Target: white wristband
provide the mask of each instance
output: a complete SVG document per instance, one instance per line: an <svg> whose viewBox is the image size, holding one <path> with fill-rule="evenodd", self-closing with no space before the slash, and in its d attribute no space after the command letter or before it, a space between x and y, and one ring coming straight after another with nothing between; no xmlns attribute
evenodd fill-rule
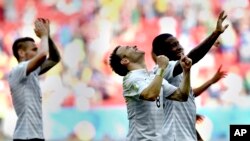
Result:
<svg viewBox="0 0 250 141"><path fill-rule="evenodd" d="M161 76L162 77L163 77L164 71L164 69L160 68L158 68L156 74L157 75Z"/></svg>

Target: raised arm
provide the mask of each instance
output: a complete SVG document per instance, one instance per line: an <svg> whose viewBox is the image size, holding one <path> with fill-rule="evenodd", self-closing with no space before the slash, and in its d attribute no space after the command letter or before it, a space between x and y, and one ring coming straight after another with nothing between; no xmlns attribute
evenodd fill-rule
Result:
<svg viewBox="0 0 250 141"><path fill-rule="evenodd" d="M169 60L166 56L162 55L158 56L157 57L157 63L159 67L159 69L158 69L155 77L151 83L150 82L149 86L144 89L141 94L140 97L142 99L150 101L155 101L158 96L159 96L162 84L163 78L163 73L166 68L168 64Z"/></svg>
<svg viewBox="0 0 250 141"><path fill-rule="evenodd" d="M198 62L199 60L203 58L213 45L217 39L220 35L222 33L223 33L228 26L228 24L227 23L224 27L222 24L225 19L226 19L227 15L224 14L224 11L222 11L219 16L217 22L216 29L212 32L210 36L209 36L202 42L196 47L189 52L187 56L192 59L192 64L194 64ZM178 74L182 73L182 70L179 61L174 68L173 76L177 76Z"/></svg>
<svg viewBox="0 0 250 141"><path fill-rule="evenodd" d="M203 92L209 87L213 84L217 82L222 78L226 77L227 73L225 71L221 71L221 69L222 65L220 65L219 69L217 71L211 79L210 79L202 85L200 87L193 89L193 92L196 98L198 96Z"/></svg>
<svg viewBox="0 0 250 141"><path fill-rule="evenodd" d="M48 52L48 31L44 25L43 25L42 21L38 20L36 20L35 23L35 28L34 30L37 36L40 37L41 41L40 43L40 47L36 56L33 57L28 64L26 72L26 75L28 75L33 71L39 67L45 60Z"/></svg>
<svg viewBox="0 0 250 141"><path fill-rule="evenodd" d="M58 50L56 46L50 36L49 36L48 40L49 46L49 56L47 60L41 65L41 70L39 74L41 75L42 74L48 71L49 70L59 62L61 58ZM47 19L41 19L48 30L49 31L50 31L49 28L49 20Z"/></svg>
<svg viewBox="0 0 250 141"><path fill-rule="evenodd" d="M185 56L180 59L180 63L183 70L183 78L181 83L177 90L172 94L171 95L167 97L167 99L179 101L187 101L190 91L191 87L190 80L190 71L192 64L192 60L189 58Z"/></svg>

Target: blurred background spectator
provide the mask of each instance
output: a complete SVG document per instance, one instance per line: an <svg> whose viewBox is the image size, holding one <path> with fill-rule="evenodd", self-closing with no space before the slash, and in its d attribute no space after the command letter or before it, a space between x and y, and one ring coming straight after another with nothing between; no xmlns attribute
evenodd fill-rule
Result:
<svg viewBox="0 0 250 141"><path fill-rule="evenodd" d="M202 134L205 127L211 127L203 138L214 141L225 141L229 139L229 124L250 124L250 117L250 37L250 5L249 0L209 0L205 1L195 0L177 0L173 1L167 0L38 0L0 0L0 116L0 140L10 140L13 133L16 117L11 101L9 87L6 79L10 70L18 63L12 55L12 43L17 37L28 36L33 37L38 44L39 40L35 35L33 29L33 21L39 17L48 18L51 22L51 33L62 54L62 61L46 75L42 76L40 81L43 94L43 107L45 130L45 136L47 140L70 141L85 141L89 140L104 141L116 141L124 140L128 129L128 125L125 102L122 96L121 77L112 72L109 66L109 53L118 45L135 45L146 51L146 61L149 68L153 67L153 62L150 54L152 40L158 34L167 32L177 36L187 53L211 33L215 27L218 15L221 10L225 10L230 27L221 35L218 41L207 55L192 68L192 86L196 87L210 78L222 63L222 69L228 71L228 76L212 86L202 95L196 101L198 112L207 118L204 126L198 126Z"/></svg>

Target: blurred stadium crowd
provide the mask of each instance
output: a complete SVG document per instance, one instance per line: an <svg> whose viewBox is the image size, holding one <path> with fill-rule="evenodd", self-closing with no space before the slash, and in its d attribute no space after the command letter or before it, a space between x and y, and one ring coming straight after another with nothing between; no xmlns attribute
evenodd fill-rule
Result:
<svg viewBox="0 0 250 141"><path fill-rule="evenodd" d="M141 49L146 50L146 58L148 67L152 68L154 64L151 57L151 44L154 37L159 34L167 32L173 34L177 37L187 53L213 32L219 12L224 9L228 17L226 22L230 24L229 28L224 32L209 53L198 63L192 69L192 87L198 86L210 78L216 71L218 67L222 64L222 69L228 71L228 76L212 86L196 100L198 108L238 107L242 109L250 107L250 5L249 0L209 0L205 1L195 0L177 0L173 1L167 0L0 0L0 100L1 138L6 140L11 137L14 126L15 114L12 106L7 78L9 71L18 63L12 55L12 44L16 38L26 36L33 37L39 44L39 40L35 35L33 29L33 22L36 18L41 17L48 18L51 23L51 36L59 47L62 57L62 61L54 68L42 77L40 81L43 94L43 105L45 124L45 134L47 139L70 140L119 140L125 137L127 125L125 121L124 129L119 131L118 136L112 137L112 133L105 135L99 134L98 138L96 137L101 130L98 130L98 124L92 124L90 120L96 120L99 122L110 122L91 118L85 121L80 118L73 117L72 111L78 112L80 117L85 115L79 113L92 114L96 114L91 112L99 109L108 108L111 110L117 107L123 107L122 118L126 120L126 112L124 106L124 101L122 96L121 77L112 72L108 64L110 51L117 45L136 45ZM63 126L57 126L56 115L59 119L65 116L63 122L67 123L73 129L66 132ZM71 119L80 122L69 122Z"/></svg>

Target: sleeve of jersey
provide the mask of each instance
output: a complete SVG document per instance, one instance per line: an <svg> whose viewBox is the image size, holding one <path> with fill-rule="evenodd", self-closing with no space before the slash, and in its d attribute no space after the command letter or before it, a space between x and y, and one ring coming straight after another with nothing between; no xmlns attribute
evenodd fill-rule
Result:
<svg viewBox="0 0 250 141"><path fill-rule="evenodd" d="M178 88L170 84L165 80L163 80L163 93L164 97L167 97L174 93L177 89Z"/></svg>
<svg viewBox="0 0 250 141"><path fill-rule="evenodd" d="M26 77L26 72L28 64L28 62L23 62L19 64L12 70L12 71L9 76L10 81L14 82L19 81L25 77Z"/></svg>
<svg viewBox="0 0 250 141"><path fill-rule="evenodd" d="M164 74L164 78L167 80L171 79L173 76L173 71L175 66L177 62L178 61L170 61L166 69L165 70Z"/></svg>
<svg viewBox="0 0 250 141"><path fill-rule="evenodd" d="M123 95L126 97L138 97L138 99L140 95L144 89L148 86L143 78L141 78L134 76L133 78L132 76L123 80Z"/></svg>

